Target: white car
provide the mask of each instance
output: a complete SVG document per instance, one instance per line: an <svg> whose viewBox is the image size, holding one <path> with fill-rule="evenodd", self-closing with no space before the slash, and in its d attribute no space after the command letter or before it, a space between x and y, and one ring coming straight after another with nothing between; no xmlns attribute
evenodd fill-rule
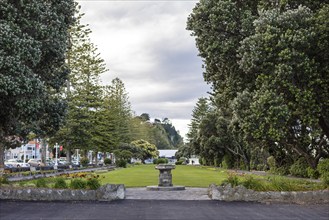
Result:
<svg viewBox="0 0 329 220"><path fill-rule="evenodd" d="M29 164L24 162L21 160L14 159L10 159L6 161L5 162L4 164L9 166L12 165L14 167L30 167L30 166Z"/></svg>

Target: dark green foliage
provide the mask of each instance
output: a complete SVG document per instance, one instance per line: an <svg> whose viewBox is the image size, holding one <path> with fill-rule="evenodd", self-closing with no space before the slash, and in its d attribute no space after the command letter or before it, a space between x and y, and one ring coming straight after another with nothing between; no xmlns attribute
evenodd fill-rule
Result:
<svg viewBox="0 0 329 220"><path fill-rule="evenodd" d="M3 184L9 184L8 178L4 175L0 177L0 186Z"/></svg>
<svg viewBox="0 0 329 220"><path fill-rule="evenodd" d="M87 186L87 182L85 180L79 179L72 179L70 183L70 188L75 189L86 189Z"/></svg>
<svg viewBox="0 0 329 220"><path fill-rule="evenodd" d="M256 179L252 176L248 175L249 176L245 176L245 178L241 183L242 185L248 189L251 189L256 191L260 191L264 190L264 187L260 181Z"/></svg>
<svg viewBox="0 0 329 220"><path fill-rule="evenodd" d="M224 180L222 184L229 184L232 186L230 187L235 187L239 185L240 183L238 176L234 174L229 174L228 178L225 180Z"/></svg>
<svg viewBox="0 0 329 220"><path fill-rule="evenodd" d="M177 161L176 160L175 165L182 165L183 163L183 161L179 160L181 161Z"/></svg>
<svg viewBox="0 0 329 220"><path fill-rule="evenodd" d="M289 170L291 175L299 177L308 177L307 169L308 167L307 163L304 158L301 158L299 159L291 166Z"/></svg>
<svg viewBox="0 0 329 220"><path fill-rule="evenodd" d="M89 189L94 190L98 189L101 185L99 180L96 178L91 178L87 180L86 184Z"/></svg>
<svg viewBox="0 0 329 220"><path fill-rule="evenodd" d="M231 154L225 154L223 158L221 166L223 166L221 167L225 169L229 169L233 168L234 162L232 157Z"/></svg>
<svg viewBox="0 0 329 220"><path fill-rule="evenodd" d="M112 164L112 160L109 158L105 158L104 160L104 164L107 165L108 165Z"/></svg>
<svg viewBox="0 0 329 220"><path fill-rule="evenodd" d="M310 178L314 179L318 179L320 176L320 172L319 174L318 170L308 167L307 168L307 176Z"/></svg>
<svg viewBox="0 0 329 220"><path fill-rule="evenodd" d="M88 166L90 161L89 160L88 158L84 157L80 159L80 162L83 167L84 167Z"/></svg>
<svg viewBox="0 0 329 220"><path fill-rule="evenodd" d="M159 158L156 160L156 164L164 164L168 163L168 159L166 158Z"/></svg>
<svg viewBox="0 0 329 220"><path fill-rule="evenodd" d="M58 177L54 179L56 180L55 181L54 188L63 189L68 188L68 186L64 178Z"/></svg>
<svg viewBox="0 0 329 220"><path fill-rule="evenodd" d="M243 2L234 0L201 0L194 8L188 19L187 29L192 31L199 53L204 62L204 80L213 86L209 104L205 104L203 113L195 116L202 116L200 120L193 116L189 139L190 151L200 156L203 164L211 165L217 163L227 154L233 155L236 168L254 168L261 164L265 164L267 156L272 155L276 164L269 167L271 172L285 174L296 159L301 156L305 158L308 167L315 169L320 158L329 158L329 115L327 109L329 109L329 81L328 62L329 6L327 2L315 1L254 1L248 0ZM301 174L301 170L294 165L292 171L306 177L307 173ZM198 100L197 107L201 107L202 100Z"/></svg>
<svg viewBox="0 0 329 220"><path fill-rule="evenodd" d="M47 182L45 178L39 178L41 179L37 179L36 183L36 187L40 188L41 187L46 188L47 186Z"/></svg>
<svg viewBox="0 0 329 220"><path fill-rule="evenodd" d="M116 166L119 167L126 168L127 166L127 161L122 159L118 159L120 160L116 160Z"/></svg>
<svg viewBox="0 0 329 220"><path fill-rule="evenodd" d="M322 182L327 186L329 186L329 159L324 159L320 161L317 167L317 169L319 172L321 176Z"/></svg>
<svg viewBox="0 0 329 220"><path fill-rule="evenodd" d="M68 76L69 70L65 63L65 55L67 51L69 40L68 30L73 23L73 19L75 4L73 0L44 1L34 0L10 1L12 0L0 0L0 46L1 50L0 57L0 104L1 108L0 115L0 167L3 167L3 154L4 148L12 144L12 136L24 138L32 131L42 137L52 134L59 129L65 115L66 105L65 101L60 94L60 90L64 86Z"/></svg>

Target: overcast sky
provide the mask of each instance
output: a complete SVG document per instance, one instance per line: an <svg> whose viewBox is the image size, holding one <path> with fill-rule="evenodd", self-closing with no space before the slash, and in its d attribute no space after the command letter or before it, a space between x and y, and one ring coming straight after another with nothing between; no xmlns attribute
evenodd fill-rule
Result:
<svg viewBox="0 0 329 220"><path fill-rule="evenodd" d="M194 39L186 29L186 21L197 1L190 1L186 0L176 1L171 0L165 1L143 1L139 0L129 1L101 0L82 0L78 3L82 6L81 12L86 13L82 22L89 25L92 31L91 40L97 46L101 56L105 61L109 71L102 75L102 84L108 84L116 77L120 78L125 84L133 110L136 114L149 113L152 118L162 119L166 117L170 119L175 127L183 137L187 133L192 111L198 98L207 96L210 87L204 82L202 77L201 58L197 56L198 52L196 48Z"/></svg>

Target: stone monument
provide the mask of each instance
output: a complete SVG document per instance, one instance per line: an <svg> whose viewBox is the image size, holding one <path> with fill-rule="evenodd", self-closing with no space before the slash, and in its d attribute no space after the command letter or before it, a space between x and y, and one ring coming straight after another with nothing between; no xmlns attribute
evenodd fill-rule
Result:
<svg viewBox="0 0 329 220"><path fill-rule="evenodd" d="M155 169L158 169L160 173L159 174L159 182L158 186L147 186L147 190L160 191L168 191L181 190L185 190L185 187L183 186L173 186L172 181L172 177L171 170L174 169L175 169L175 165L169 164L160 164L156 166Z"/></svg>

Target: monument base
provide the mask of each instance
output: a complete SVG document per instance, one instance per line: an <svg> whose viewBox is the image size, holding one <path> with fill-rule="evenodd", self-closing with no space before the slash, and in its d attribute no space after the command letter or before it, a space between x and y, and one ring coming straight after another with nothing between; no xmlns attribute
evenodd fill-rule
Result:
<svg viewBox="0 0 329 220"><path fill-rule="evenodd" d="M146 187L148 191L174 191L185 190L185 186L170 186L166 187L162 186L148 186Z"/></svg>

